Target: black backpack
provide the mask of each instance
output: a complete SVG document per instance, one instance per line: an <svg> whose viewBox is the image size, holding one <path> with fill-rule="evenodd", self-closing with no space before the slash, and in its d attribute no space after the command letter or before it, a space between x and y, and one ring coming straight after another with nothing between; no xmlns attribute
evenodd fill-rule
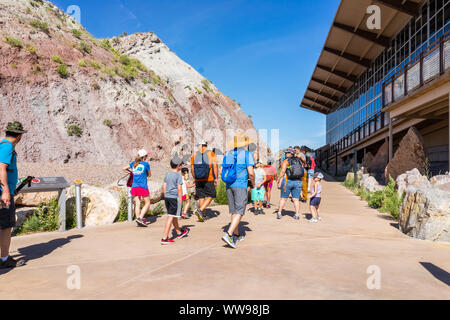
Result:
<svg viewBox="0 0 450 320"><path fill-rule="evenodd" d="M304 169L302 165L301 159L296 157L292 157L287 159L289 166L286 172L287 176L289 180L302 180L304 176Z"/></svg>
<svg viewBox="0 0 450 320"><path fill-rule="evenodd" d="M311 168L312 164L311 158L309 156L305 155L306 165L306 169L310 170L309 169Z"/></svg>
<svg viewBox="0 0 450 320"><path fill-rule="evenodd" d="M205 153L202 153L198 152L195 157L194 160L194 169L195 179L200 180L206 179L210 176L209 175L211 169L209 164L208 151L205 151Z"/></svg>

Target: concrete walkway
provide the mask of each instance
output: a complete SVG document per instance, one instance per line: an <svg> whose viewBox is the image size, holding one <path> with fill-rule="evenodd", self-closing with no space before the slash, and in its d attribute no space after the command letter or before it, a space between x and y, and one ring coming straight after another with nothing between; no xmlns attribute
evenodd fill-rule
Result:
<svg viewBox="0 0 450 320"><path fill-rule="evenodd" d="M247 237L237 250L226 248L221 238L230 218L225 207L214 207L221 214L201 225L193 218L182 223L191 226L191 237L178 241L174 246L162 247L160 243L165 218L160 218L148 228L137 228L134 223L122 223L107 227L18 237L13 239L12 247L13 255L23 255L29 260L25 267L6 272L0 269L0 299L234 299L450 299L450 244L440 244L412 239L402 234L394 227L395 223L390 217L368 208L364 202L336 182L324 182L323 223L311 224L305 220L297 221L288 215L278 222L272 210L266 210L266 216L246 215L244 229ZM368 266L378 266L381 276L381 288L377 290L367 289ZM81 290L68 290L67 283L71 274L67 273L70 266L80 267ZM293 215L293 205L289 203L287 214ZM279 191L275 189L275 201L279 200ZM308 212L306 205L302 205L302 212Z"/></svg>

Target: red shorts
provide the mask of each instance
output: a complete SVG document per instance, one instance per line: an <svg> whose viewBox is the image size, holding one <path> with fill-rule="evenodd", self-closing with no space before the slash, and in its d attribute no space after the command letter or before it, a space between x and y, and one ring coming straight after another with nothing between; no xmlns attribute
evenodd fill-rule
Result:
<svg viewBox="0 0 450 320"><path fill-rule="evenodd" d="M144 188L139 187L135 187L131 189L131 195L137 197L146 197L150 195L149 190Z"/></svg>
<svg viewBox="0 0 450 320"><path fill-rule="evenodd" d="M273 187L273 180L274 182L273 178L272 180L264 184L264 186L267 190L268 187L268 189L272 189Z"/></svg>

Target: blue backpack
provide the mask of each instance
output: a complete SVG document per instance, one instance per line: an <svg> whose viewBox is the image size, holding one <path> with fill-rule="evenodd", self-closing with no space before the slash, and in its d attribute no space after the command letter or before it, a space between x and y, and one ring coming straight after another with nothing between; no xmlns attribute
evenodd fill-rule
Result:
<svg viewBox="0 0 450 320"><path fill-rule="evenodd" d="M239 152L240 151L234 150L234 160L232 164L229 163L228 159L231 155L231 151L224 157L222 167L222 173L221 177L224 182L229 185L235 183L239 175L247 169L242 170L238 175L237 170L237 160ZM248 156L248 154L245 155Z"/></svg>

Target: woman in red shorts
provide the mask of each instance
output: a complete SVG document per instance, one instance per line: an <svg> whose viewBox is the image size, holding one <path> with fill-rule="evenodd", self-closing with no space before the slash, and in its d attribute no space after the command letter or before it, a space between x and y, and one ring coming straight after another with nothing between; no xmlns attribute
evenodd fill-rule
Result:
<svg viewBox="0 0 450 320"><path fill-rule="evenodd" d="M131 192L131 194L134 198L135 208L134 212L137 219L136 221L138 225L147 227L150 222L144 218L148 211L150 207L150 201L148 185L148 180L151 176L151 172L150 165L147 161L148 157L148 152L145 150L140 150L137 157L134 162L130 163L129 167L125 167L124 171L131 173L133 176L133 182ZM141 210L141 201L144 201L144 205Z"/></svg>

